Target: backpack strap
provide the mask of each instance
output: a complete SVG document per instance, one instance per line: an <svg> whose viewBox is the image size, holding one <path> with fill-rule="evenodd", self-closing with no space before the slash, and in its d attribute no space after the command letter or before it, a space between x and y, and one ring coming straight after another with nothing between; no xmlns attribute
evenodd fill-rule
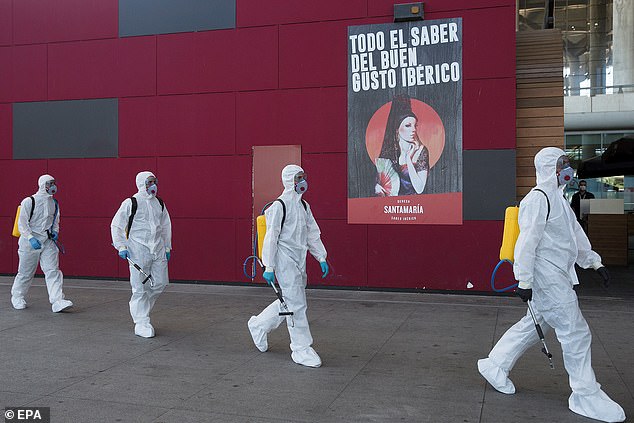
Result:
<svg viewBox="0 0 634 423"><path fill-rule="evenodd" d="M130 238L129 237L129 234L133 221L135 215L138 207L137 199L134 197L130 197L132 204L131 212L126 229L126 239Z"/></svg>
<svg viewBox="0 0 634 423"><path fill-rule="evenodd" d="M547 218L546 216L546 221L548 221L550 213L550 204L548 196L544 191L538 188L534 188L534 191L538 191L542 193L546 198L548 207Z"/></svg>
<svg viewBox="0 0 634 423"><path fill-rule="evenodd" d="M31 220L34 212L35 205L35 201L33 196L28 197L31 199L31 205L32 207L30 212L29 221Z"/></svg>
<svg viewBox="0 0 634 423"><path fill-rule="evenodd" d="M282 229L285 221L286 213L286 209L284 201L281 199L279 198L274 201L279 201L282 206L283 214L282 220L281 223L280 232Z"/></svg>
<svg viewBox="0 0 634 423"><path fill-rule="evenodd" d="M282 206L283 214L280 230L281 231L284 225L286 214L286 207L284 201L281 199L279 198L274 201L279 201ZM307 212L307 204L302 198L301 201L303 207Z"/></svg>
<svg viewBox="0 0 634 423"><path fill-rule="evenodd" d="M54 197L53 200L55 204L55 209L53 218L53 222L50 230L52 233L54 225L55 224L55 220L58 214L59 208L58 202Z"/></svg>
<svg viewBox="0 0 634 423"><path fill-rule="evenodd" d="M131 212L126 229L126 239L130 238L129 237L129 232L131 228L138 206L138 203L136 197L130 197L132 204ZM158 201L161 206L162 212L164 211L164 202L160 197L156 197Z"/></svg>

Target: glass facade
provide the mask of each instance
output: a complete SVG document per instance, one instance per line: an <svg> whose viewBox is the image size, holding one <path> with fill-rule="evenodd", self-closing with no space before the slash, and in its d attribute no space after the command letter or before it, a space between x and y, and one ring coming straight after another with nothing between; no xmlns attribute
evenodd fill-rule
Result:
<svg viewBox="0 0 634 423"><path fill-rule="evenodd" d="M571 163L574 168L578 168L579 162L602 154L610 143L626 135L634 136L634 131L632 132L569 132L565 134L565 149L566 153L571 159ZM595 195L595 198L604 199L623 199L625 206L625 212L634 212L634 176L614 176L601 178L587 179L587 190ZM569 200L578 189L577 183L572 183L566 190L565 195Z"/></svg>
<svg viewBox="0 0 634 423"><path fill-rule="evenodd" d="M568 98L565 102L571 105L570 112L565 111L570 127L565 132L565 152L570 157L574 168L578 169L581 162L601 155L612 142L626 135L634 136L634 125L625 118L615 125L602 121L601 114L593 115L595 102L599 105L610 104L610 109L618 113L631 112L632 96L634 92L634 0L552 0L554 27L561 31L563 44L563 62L564 96L591 96L590 102L577 98ZM587 189L598 199L623 199L625 213L634 213L634 174L587 179ZM517 31L540 30L544 28L546 0L517 0L518 9L517 20ZM566 189L565 195L569 202L578 189L579 180L575 179ZM629 235L628 240L629 263L634 263L634 235ZM589 114L591 123L587 125L575 123L578 119L577 113ZM576 125L593 130L571 130ZM588 105L589 109L581 112L579 105Z"/></svg>
<svg viewBox="0 0 634 423"><path fill-rule="evenodd" d="M632 14L634 0L554 0L554 27L561 30L564 44L564 95L580 95L589 96L627 92L634 92L634 78L632 74L630 52L619 49L615 52L614 44L621 45L626 41L625 49L631 49L631 32L627 25L622 25L623 21L619 16ZM522 31L543 29L545 0L518 0L518 29ZM615 26L614 19L618 20Z"/></svg>

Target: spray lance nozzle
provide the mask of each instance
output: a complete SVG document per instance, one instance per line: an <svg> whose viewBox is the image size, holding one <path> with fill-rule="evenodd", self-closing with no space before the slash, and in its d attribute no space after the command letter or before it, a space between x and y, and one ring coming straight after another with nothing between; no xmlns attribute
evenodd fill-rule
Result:
<svg viewBox="0 0 634 423"><path fill-rule="evenodd" d="M152 275L145 272L138 264L133 261L128 257L127 258L128 262L144 276L145 276L145 278L142 282L142 284L145 284L149 279L150 283L150 287L154 287L154 281Z"/></svg>

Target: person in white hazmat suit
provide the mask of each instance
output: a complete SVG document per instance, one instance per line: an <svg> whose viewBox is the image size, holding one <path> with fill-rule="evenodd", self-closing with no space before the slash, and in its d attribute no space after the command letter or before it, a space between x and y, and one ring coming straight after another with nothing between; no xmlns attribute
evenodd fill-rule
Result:
<svg viewBox="0 0 634 423"><path fill-rule="evenodd" d="M306 313L307 307L305 290L307 282L306 265L307 251L320 263L323 278L327 275L326 250L320 238L320 230L308 204L301 199L308 186L303 169L296 165L288 165L282 171L283 192L278 198L284 202L285 212L279 201L275 201L265 210L266 224L267 228L262 251L262 260L265 267L264 277L270 285L274 283L274 277L277 276L284 300L289 310L295 314L287 319L287 327L290 337L291 358L296 363L310 367L318 367L322 364L320 357L311 346L313 341ZM279 315L281 308L280 300L276 300L266 308L257 316L252 316L248 322L248 327L257 348L263 353L268 349L267 335L284 321L285 317Z"/></svg>
<svg viewBox="0 0 634 423"><path fill-rule="evenodd" d="M537 153L534 160L537 176L537 188L547 195L533 189L520 203L519 218L520 234L515 247L514 275L519 282L517 293L525 302L530 300L538 322L545 331L552 327L562 347L564 366L569 376L569 382L572 392L568 402L570 410L583 416L607 422L621 422L625 420L625 414L622 408L601 390L591 366L591 334L587 323L581 313L573 286L579 283L574 268L575 263L584 268L593 268L601 275L606 286L609 282L609 274L601 263L601 257L591 249L590 241L577 221L573 211L563 196L563 189L574 173L564 152L560 148L548 147ZM478 368L483 377L498 391L507 394L515 394L515 388L508 375L519 357L530 347L539 342L532 317L528 313L505 333L490 352L488 358L478 360Z"/></svg>
<svg viewBox="0 0 634 423"><path fill-rule="evenodd" d="M150 322L150 313L158 297L164 290L168 283L168 262L171 256L171 220L167 209L163 202L156 196L158 189L158 181L153 173L145 171L137 174L136 179L137 193L132 196L135 200L128 198L122 202L111 223L111 232L113 245L118 251L118 255L125 260L130 259L140 266L147 274L152 276L153 281L142 283L145 278L131 263L129 265L132 294L129 304L130 312L135 326L134 333L138 336L148 338L155 336L154 329ZM136 201L136 210L133 209Z"/></svg>
<svg viewBox="0 0 634 423"><path fill-rule="evenodd" d="M54 178L49 175L41 175L38 180L38 191L33 195L22 200L20 214L18 220L18 228L20 235L18 242L18 252L19 260L18 271L11 290L13 307L19 310L27 307L25 298L30 287L39 261L39 263L45 276L45 280L53 312L60 312L73 306L72 302L66 299L62 291L63 287L63 275L59 268L59 251L55 242L58 238L60 223L60 213L53 196L57 191L57 186Z"/></svg>

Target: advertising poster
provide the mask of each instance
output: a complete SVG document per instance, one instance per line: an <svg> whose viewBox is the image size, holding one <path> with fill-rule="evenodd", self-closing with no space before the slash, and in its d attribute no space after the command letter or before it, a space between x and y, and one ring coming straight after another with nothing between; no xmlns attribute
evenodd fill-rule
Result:
<svg viewBox="0 0 634 423"><path fill-rule="evenodd" d="M348 27L348 223L373 224L462 224L462 18L356 26Z"/></svg>

